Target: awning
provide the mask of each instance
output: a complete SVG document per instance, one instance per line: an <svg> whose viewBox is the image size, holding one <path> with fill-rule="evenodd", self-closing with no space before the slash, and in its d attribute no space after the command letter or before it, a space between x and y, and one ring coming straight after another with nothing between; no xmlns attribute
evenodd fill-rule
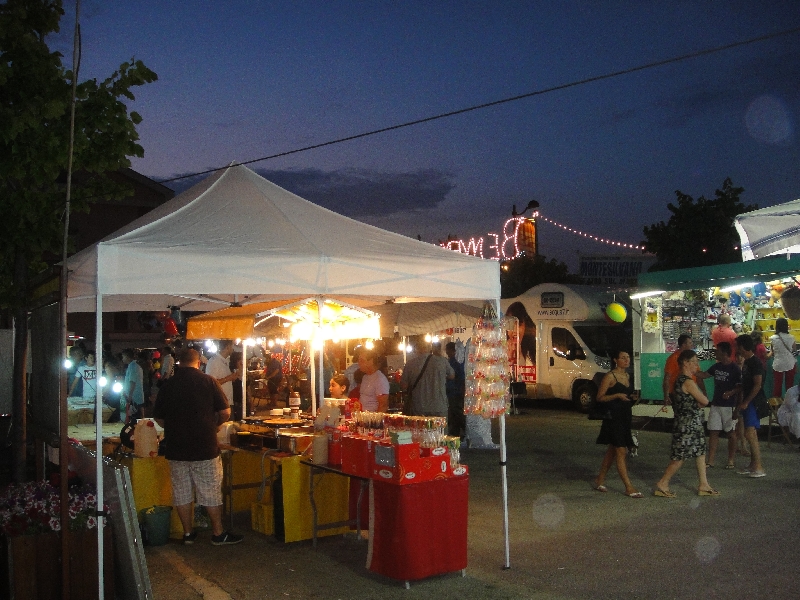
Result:
<svg viewBox="0 0 800 600"><path fill-rule="evenodd" d="M275 301L256 303L243 306L234 306L190 318L187 322L187 339L242 339L260 335L266 332L269 321L277 322L279 317L288 324L306 326L301 335L295 335L296 339L311 339L316 329L321 328L324 339L349 339L366 337L379 338L378 315L370 310L349 304L340 300L328 298L307 298L299 301Z"/></svg>
<svg viewBox="0 0 800 600"><path fill-rule="evenodd" d="M782 255L739 263L736 263L644 273L639 275L637 292L643 292L660 290L671 291L731 286L742 283L771 281L794 276L800 274L800 255Z"/></svg>

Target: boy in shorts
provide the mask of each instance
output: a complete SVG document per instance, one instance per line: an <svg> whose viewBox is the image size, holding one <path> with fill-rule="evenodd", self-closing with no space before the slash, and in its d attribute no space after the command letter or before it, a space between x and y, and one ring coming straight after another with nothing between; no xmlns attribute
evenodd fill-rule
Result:
<svg viewBox="0 0 800 600"><path fill-rule="evenodd" d="M716 348L716 354L717 362L706 371L697 373L698 378L714 377L714 393L709 413L707 426L710 433L709 448L707 458L707 467L714 467L715 456L721 431L728 433L728 459L725 469L733 469L736 449L736 420L734 414L738 391L737 385L741 383L741 371L732 358L733 349L729 342L720 342Z"/></svg>

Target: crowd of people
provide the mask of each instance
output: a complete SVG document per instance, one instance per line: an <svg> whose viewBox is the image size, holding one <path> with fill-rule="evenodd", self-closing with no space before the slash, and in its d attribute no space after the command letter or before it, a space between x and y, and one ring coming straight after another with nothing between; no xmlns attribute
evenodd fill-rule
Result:
<svg viewBox="0 0 800 600"><path fill-rule="evenodd" d="M654 496L673 499L677 495L669 487L670 481L687 459L694 459L698 481L697 493L701 496L717 496L721 493L708 482L708 471L716 467L716 456L722 434L727 435L727 460L723 469L736 470L736 454L748 457L748 464L736 472L740 475L758 479L766 476L758 439L761 418L757 406L766 405L765 380L768 357L773 357L773 397L786 394L786 401L780 410L779 423L788 428L796 422L796 429L800 434L800 388L794 386L797 343L789 331L787 319L777 318L769 352L764 344L761 332L737 335L730 327L730 320L723 314L712 334L716 362L703 372L691 336L684 334L678 338L677 349L666 360L663 381L664 404L672 407L674 415L670 460L662 476L654 485ZM599 405L608 405L607 417L603 421L597 443L608 446L593 486L596 491L608 492L605 481L612 464L616 466L627 496L638 499L644 497L633 485L628 474L626 459L629 451L636 445L631 433L632 407L637 400L629 374L630 356L624 350L613 354L614 367L602 380L596 399ZM703 382L708 378L714 381L714 396L709 399ZM708 419L704 421L704 407L708 407Z"/></svg>

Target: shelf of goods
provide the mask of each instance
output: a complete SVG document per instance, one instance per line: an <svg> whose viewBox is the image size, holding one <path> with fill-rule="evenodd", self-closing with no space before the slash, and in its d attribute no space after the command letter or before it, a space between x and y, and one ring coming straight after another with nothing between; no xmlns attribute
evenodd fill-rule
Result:
<svg viewBox="0 0 800 600"><path fill-rule="evenodd" d="M775 334L775 325L778 318L786 318L783 309L777 305L772 307L758 308L755 309L754 330L761 331L764 336L764 341L768 343L768 337ZM800 320L788 320L789 330L800 332Z"/></svg>

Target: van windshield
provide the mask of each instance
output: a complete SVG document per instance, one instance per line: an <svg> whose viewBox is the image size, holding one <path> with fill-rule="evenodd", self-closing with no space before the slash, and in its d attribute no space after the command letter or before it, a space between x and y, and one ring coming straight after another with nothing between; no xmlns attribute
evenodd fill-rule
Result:
<svg viewBox="0 0 800 600"><path fill-rule="evenodd" d="M578 334L592 353L599 357L609 357L612 350L622 350L631 351L633 343L632 334L631 330L621 326L594 324L573 324L573 328Z"/></svg>

